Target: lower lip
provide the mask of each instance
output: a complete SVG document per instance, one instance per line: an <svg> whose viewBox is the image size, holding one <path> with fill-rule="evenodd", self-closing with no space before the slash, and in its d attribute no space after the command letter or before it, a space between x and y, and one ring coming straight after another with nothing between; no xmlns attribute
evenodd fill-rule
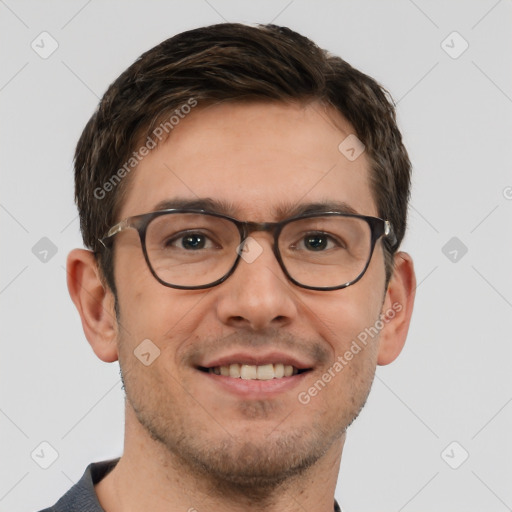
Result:
<svg viewBox="0 0 512 512"><path fill-rule="evenodd" d="M230 392L248 399L256 399L269 398L291 390L292 389L302 383L303 380L309 371L287 377L276 379L263 380L235 378L200 371L200 373L214 383L220 386Z"/></svg>

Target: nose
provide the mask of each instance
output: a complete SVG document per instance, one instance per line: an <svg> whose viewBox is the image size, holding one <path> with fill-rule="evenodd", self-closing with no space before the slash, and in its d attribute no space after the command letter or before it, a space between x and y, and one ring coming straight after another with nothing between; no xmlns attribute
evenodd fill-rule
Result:
<svg viewBox="0 0 512 512"><path fill-rule="evenodd" d="M224 324L236 327L249 329L255 331L263 330L272 327L282 327L291 323L297 315L296 291L292 289L294 285L288 281L279 264L272 249L272 242L264 235L247 238L238 266L230 277L218 287L217 315Z"/></svg>

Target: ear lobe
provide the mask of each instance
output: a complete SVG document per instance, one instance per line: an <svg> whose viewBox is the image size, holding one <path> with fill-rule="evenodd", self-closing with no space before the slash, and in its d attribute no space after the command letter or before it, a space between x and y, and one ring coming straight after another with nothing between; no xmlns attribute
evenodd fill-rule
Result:
<svg viewBox="0 0 512 512"><path fill-rule="evenodd" d="M74 249L67 257L67 282L69 293L80 315L84 332L88 341L96 355L104 362L112 362L118 360L117 341L117 321L115 313L115 303L113 293L101 280L96 259L91 251L80 249Z"/></svg>
<svg viewBox="0 0 512 512"><path fill-rule="evenodd" d="M394 271L389 283L384 302L382 311L384 326L380 333L378 357L377 361L378 365L386 365L394 361L400 353L405 343L410 323L414 302L416 286L416 281L412 258L406 252L398 252L394 258Z"/></svg>

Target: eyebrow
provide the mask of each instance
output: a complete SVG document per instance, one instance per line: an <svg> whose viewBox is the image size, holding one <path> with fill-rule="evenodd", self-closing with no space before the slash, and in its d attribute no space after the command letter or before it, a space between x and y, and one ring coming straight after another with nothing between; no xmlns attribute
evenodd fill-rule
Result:
<svg viewBox="0 0 512 512"><path fill-rule="evenodd" d="M279 220L306 214L323 213L332 211L350 214L359 214L356 210L346 202L340 201L327 200L307 203L290 203L282 202L276 205L272 208L270 213ZM154 211L173 209L189 209L204 210L208 212L221 214L232 217L236 217L239 210L235 203L224 200L208 198L177 198L168 199L161 201L154 207Z"/></svg>

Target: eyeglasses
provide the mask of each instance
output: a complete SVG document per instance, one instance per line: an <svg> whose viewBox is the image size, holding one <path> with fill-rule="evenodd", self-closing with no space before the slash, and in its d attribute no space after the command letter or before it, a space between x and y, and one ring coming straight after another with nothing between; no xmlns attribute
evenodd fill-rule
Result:
<svg viewBox="0 0 512 512"><path fill-rule="evenodd" d="M103 239L99 240L105 249L111 250L114 236L122 231L132 228L138 231L144 256L151 273L161 284L172 288L192 290L213 287L225 281L235 270L244 254L249 234L255 231L271 232L274 238L273 252L284 273L292 283L306 289L327 291L345 288L361 279L368 267L377 241L382 237L388 238L392 246L397 242L390 222L379 218L331 211L297 216L278 222L251 222L241 221L222 214L199 210L168 209L126 218L111 228Z"/></svg>

